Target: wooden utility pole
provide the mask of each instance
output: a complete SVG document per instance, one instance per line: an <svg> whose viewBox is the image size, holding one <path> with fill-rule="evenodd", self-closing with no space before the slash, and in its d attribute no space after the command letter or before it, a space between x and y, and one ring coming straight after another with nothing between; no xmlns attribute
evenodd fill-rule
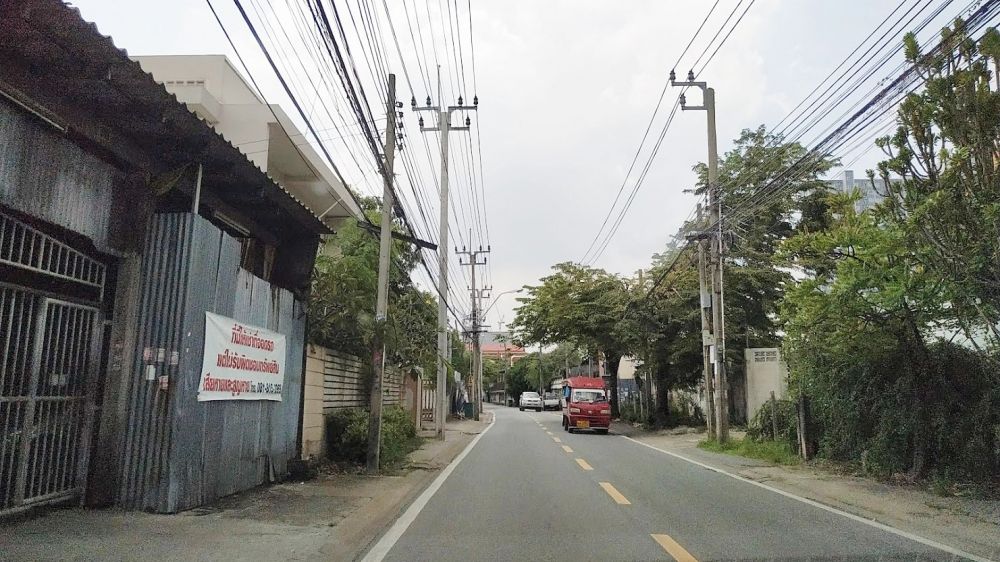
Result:
<svg viewBox="0 0 1000 562"><path fill-rule="evenodd" d="M383 396L382 385L385 362L385 331L387 315L388 281L391 255L393 194L393 171L395 147L397 142L395 129L396 121L395 75L389 73L388 80L387 120L384 152L385 158L382 166L383 184L383 195L381 217L380 244L374 339L372 364L373 374L370 399L368 442L366 462L366 472L373 474L379 472L381 435L381 417Z"/></svg>

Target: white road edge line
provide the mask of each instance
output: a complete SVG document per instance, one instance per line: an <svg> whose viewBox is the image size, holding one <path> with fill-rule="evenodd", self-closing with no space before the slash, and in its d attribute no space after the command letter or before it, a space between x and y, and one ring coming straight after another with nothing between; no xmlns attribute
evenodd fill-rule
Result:
<svg viewBox="0 0 1000 562"><path fill-rule="evenodd" d="M403 514L377 542L362 559L362 562L381 562L435 494L455 469L488 431L493 427L496 421L496 417L494 412L491 423L469 443L465 448L438 476L431 484L407 509Z"/></svg>
<svg viewBox="0 0 1000 562"><path fill-rule="evenodd" d="M859 516L816 501L731 473L727 471L692 459L676 453L662 449L626 436L620 436L632 442L709 470L758 487L786 497L879 529L948 553L978 562L996 562L987 558L981 557L909 532L904 531L865 517Z"/></svg>

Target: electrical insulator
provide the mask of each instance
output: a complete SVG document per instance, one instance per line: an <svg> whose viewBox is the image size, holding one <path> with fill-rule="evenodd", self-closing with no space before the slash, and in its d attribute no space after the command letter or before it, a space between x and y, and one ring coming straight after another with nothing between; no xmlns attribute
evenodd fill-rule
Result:
<svg viewBox="0 0 1000 562"><path fill-rule="evenodd" d="M683 94L681 94L680 97L680 103L681 107L684 107L686 104L686 96Z"/></svg>
<svg viewBox="0 0 1000 562"><path fill-rule="evenodd" d="M426 101L426 106L429 107L431 106L431 100L430 96L427 96Z"/></svg>
<svg viewBox="0 0 1000 562"><path fill-rule="evenodd" d="M421 117L418 119L418 123L421 128L424 127L424 121L423 117Z"/></svg>
<svg viewBox="0 0 1000 562"><path fill-rule="evenodd" d="M460 95L458 98L458 104L459 106L463 105L463 97Z"/></svg>
<svg viewBox="0 0 1000 562"><path fill-rule="evenodd" d="M695 80L695 76L693 72L693 70L689 70L688 75L688 81L693 81Z"/></svg>
<svg viewBox="0 0 1000 562"><path fill-rule="evenodd" d="M399 118L402 119L403 117L403 112L399 111L400 112L397 112Z"/></svg>
<svg viewBox="0 0 1000 562"><path fill-rule="evenodd" d="M672 69L669 73L669 80L671 81L675 81L676 79L676 75L674 70Z"/></svg>
<svg viewBox="0 0 1000 562"><path fill-rule="evenodd" d="M467 118L466 116L465 123L467 127L471 125L471 120L468 116Z"/></svg>
<svg viewBox="0 0 1000 562"><path fill-rule="evenodd" d="M474 95L473 104L474 106L478 106L479 101L477 95Z"/></svg>
<svg viewBox="0 0 1000 562"><path fill-rule="evenodd" d="M411 107L415 108L417 104L415 97L416 96L411 96Z"/></svg>

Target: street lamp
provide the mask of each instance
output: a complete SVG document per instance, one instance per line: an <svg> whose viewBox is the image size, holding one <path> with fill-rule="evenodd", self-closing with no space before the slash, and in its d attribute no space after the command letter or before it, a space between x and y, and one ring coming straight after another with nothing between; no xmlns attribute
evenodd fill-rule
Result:
<svg viewBox="0 0 1000 562"><path fill-rule="evenodd" d="M503 292L497 295L493 300L482 313L482 317L485 318L488 311L498 302L500 297L508 294L519 293L523 291L523 288L518 288L520 289L511 290Z"/></svg>
<svg viewBox="0 0 1000 562"><path fill-rule="evenodd" d="M493 300L481 313L481 318L485 319L487 314L498 301L500 297L508 294L519 293L523 291L523 288L520 288L503 292L495 296ZM507 401L506 390L506 372L504 372L504 377L503 381L504 391L503 403L505 406ZM478 376L480 377L480 384L482 384L481 377L481 372ZM482 364L482 359L480 356L480 367Z"/></svg>

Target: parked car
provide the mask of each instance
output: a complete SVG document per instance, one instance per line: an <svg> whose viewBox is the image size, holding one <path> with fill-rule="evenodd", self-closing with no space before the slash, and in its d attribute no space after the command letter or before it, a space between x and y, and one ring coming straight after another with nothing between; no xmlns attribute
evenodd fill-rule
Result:
<svg viewBox="0 0 1000 562"><path fill-rule="evenodd" d="M540 412L544 409L544 405L542 397L537 392L525 392L521 394L519 404L519 410L523 411L526 409L533 409Z"/></svg>
<svg viewBox="0 0 1000 562"><path fill-rule="evenodd" d="M555 393L546 393L543 399L543 410L561 410L561 403L559 395Z"/></svg>

